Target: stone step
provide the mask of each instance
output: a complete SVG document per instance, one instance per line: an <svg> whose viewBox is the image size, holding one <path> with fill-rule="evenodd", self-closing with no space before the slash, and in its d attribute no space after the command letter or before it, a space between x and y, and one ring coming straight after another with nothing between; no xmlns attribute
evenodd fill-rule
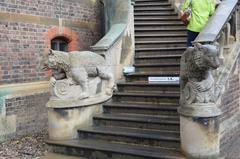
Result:
<svg viewBox="0 0 240 159"><path fill-rule="evenodd" d="M165 7L166 8L162 8L158 7L160 8L156 8L150 7L152 8L148 8L144 7L146 8L135 8L134 10L134 14L138 15L138 13L142 13L153 14L165 14L163 13L168 14L170 14L177 15L172 13L174 13L174 9L173 8L169 8Z"/></svg>
<svg viewBox="0 0 240 159"><path fill-rule="evenodd" d="M138 4L143 5L145 5L143 4L148 5L158 5L160 3L169 3L169 1L167 0L164 0L160 1L134 1L136 2L134 6L136 5L140 5Z"/></svg>
<svg viewBox="0 0 240 159"><path fill-rule="evenodd" d="M181 27L172 26L154 27L148 26L144 26L142 27L135 27L135 34L159 34L157 35L162 34L183 34L187 35L187 29L185 27L181 26Z"/></svg>
<svg viewBox="0 0 240 159"><path fill-rule="evenodd" d="M140 32L140 33L135 34L135 40L138 41L161 41L161 40L165 41L169 41L173 39L176 40L180 40L178 41L185 40L186 42L187 36L186 34L163 34L165 33L161 34L145 34Z"/></svg>
<svg viewBox="0 0 240 159"><path fill-rule="evenodd" d="M144 32L148 33L149 30L154 31L158 31L160 35L161 34L163 33L160 31L164 31L164 30L169 32L169 31L173 31L178 32L176 31L181 31L183 32L179 32L182 33L184 32L182 31L187 31L186 27L185 26L181 24L177 25L172 24L168 25L159 25L161 24L155 25L151 25L151 24L149 25L136 25L135 27L135 31L136 33L140 33ZM166 33L169 34L167 32L163 32L165 35ZM170 32L171 33L173 34L174 33Z"/></svg>
<svg viewBox="0 0 240 159"><path fill-rule="evenodd" d="M180 19L176 16L161 17L145 17L137 16L139 17L135 17L134 20L135 21L143 21L147 22L152 21L159 21L157 22L162 21L180 21Z"/></svg>
<svg viewBox="0 0 240 159"><path fill-rule="evenodd" d="M178 77L180 73L181 72L173 71L163 71L159 72L161 71L153 72L148 71L146 72L138 72L127 74L125 75L127 83L128 82L135 82L144 81L148 81L148 77Z"/></svg>
<svg viewBox="0 0 240 159"><path fill-rule="evenodd" d="M162 48L164 47L154 48L136 48L135 51L135 55L138 56L148 56L159 55L163 56L164 55L170 55L174 54L175 55L177 54L182 55L186 49L185 45L184 47L168 47Z"/></svg>
<svg viewBox="0 0 240 159"><path fill-rule="evenodd" d="M145 8L152 7L171 7L171 4L168 2L156 2L154 3L138 3L134 5L134 8L138 8L147 7Z"/></svg>
<svg viewBox="0 0 240 159"><path fill-rule="evenodd" d="M102 114L94 116L94 125L97 126L116 126L121 127L138 128L147 129L164 130L175 131L179 131L180 127L179 123L179 118L178 116L160 115L153 116L140 114Z"/></svg>
<svg viewBox="0 0 240 159"><path fill-rule="evenodd" d="M122 113L135 114L155 115L178 115L177 109L179 106L178 104L172 103L151 104L130 103L114 102L108 102L103 105L104 111L105 113L118 114Z"/></svg>
<svg viewBox="0 0 240 159"><path fill-rule="evenodd" d="M164 7L155 6L153 7L154 6L148 7L144 6L146 7L136 7L134 8L134 12L139 12L137 11L144 12L144 11L149 12L153 11L164 12L165 14L165 11L170 11L171 13L175 11L174 10L171 6L169 7L164 6Z"/></svg>
<svg viewBox="0 0 240 159"><path fill-rule="evenodd" d="M187 38L187 35L182 33L181 35L181 33L177 34L155 34L147 33L143 33L139 32L141 33L136 33L135 36L135 38L157 38L155 37L160 38L171 37L169 38L183 37Z"/></svg>
<svg viewBox="0 0 240 159"><path fill-rule="evenodd" d="M178 14L173 12L169 13L161 12L162 11L158 12L140 12L134 13L134 17L135 15L136 17L139 16L143 17L141 16L145 17L143 16L148 16L153 17L151 16L156 17L166 17L173 16L177 16Z"/></svg>
<svg viewBox="0 0 240 159"><path fill-rule="evenodd" d="M135 46L136 50L138 48L160 48L164 47L162 48L177 47L182 47L186 46L186 42L187 44L186 40L168 40L164 41L135 41Z"/></svg>
<svg viewBox="0 0 240 159"><path fill-rule="evenodd" d="M147 40L142 41L138 40L139 41L135 41L135 44L139 45L144 44L150 44L148 45L153 44L169 44L169 43L173 44L177 43L175 44L182 43L186 43L186 40L179 40L171 39L173 40L169 40L163 41L164 40L158 41L145 41Z"/></svg>
<svg viewBox="0 0 240 159"><path fill-rule="evenodd" d="M82 128L78 130L79 137L80 139L78 140L86 139L101 140L115 142L123 142L125 143L137 145L154 146L160 147L168 149L176 149L180 150L180 133L176 131L165 131L155 130L135 129L130 128L114 127L106 127L102 126L104 127L96 127Z"/></svg>
<svg viewBox="0 0 240 159"><path fill-rule="evenodd" d="M180 63L178 62L174 62L172 63L148 63L140 64L136 64L132 65L135 67L136 72L151 71L175 71L179 72L180 70Z"/></svg>
<svg viewBox="0 0 240 159"><path fill-rule="evenodd" d="M137 92L135 91L142 92L160 92L164 93L173 92L179 92L180 90L179 83L149 83L145 81L140 81L138 82L125 82L119 83L117 84L117 88L119 92Z"/></svg>
<svg viewBox="0 0 240 159"><path fill-rule="evenodd" d="M129 102L133 101L141 103L147 103L156 104L164 102L177 103L179 102L179 98L180 96L179 92L164 93L158 92L138 92L118 92L114 93L112 98L114 102Z"/></svg>
<svg viewBox="0 0 240 159"><path fill-rule="evenodd" d="M185 25L180 21L175 21L161 22L148 22L142 21L140 22L136 22L134 23L135 27L138 27L149 26L153 27L160 26L158 27L162 26L166 27L171 26L176 26L174 27L179 26L177 27L182 26L185 28Z"/></svg>
<svg viewBox="0 0 240 159"><path fill-rule="evenodd" d="M176 59L177 58L181 58L181 54L166 54L164 55L135 55L135 59L153 59L158 58L156 59L164 58L162 59L172 58Z"/></svg>
<svg viewBox="0 0 240 159"><path fill-rule="evenodd" d="M128 145L121 143L112 143L104 141L92 140L87 139L83 140L74 140L56 141L52 141L48 140L47 143L51 146L51 150L52 150L57 153L64 153L70 155L78 156L82 157L86 157L90 159L145 159L185 159L187 158L182 155L182 153L177 150L169 150L167 149L150 147L141 145L142 146L136 145Z"/></svg>
<svg viewBox="0 0 240 159"><path fill-rule="evenodd" d="M137 50L142 48L146 49L144 48L148 49L147 48L153 49L156 48L154 49L165 48L176 48L185 47L187 44L188 43L184 41L180 42L174 42L174 41L170 43L158 41L154 42L156 41L147 42L147 41L142 43L138 43L138 41L135 41L135 50ZM181 55L183 53L182 51Z"/></svg>
<svg viewBox="0 0 240 159"><path fill-rule="evenodd" d="M142 56L137 54L136 56L135 54L135 64L144 64L149 63L153 64L162 63L180 63L181 54L180 56L180 54L176 54L162 55L142 55Z"/></svg>

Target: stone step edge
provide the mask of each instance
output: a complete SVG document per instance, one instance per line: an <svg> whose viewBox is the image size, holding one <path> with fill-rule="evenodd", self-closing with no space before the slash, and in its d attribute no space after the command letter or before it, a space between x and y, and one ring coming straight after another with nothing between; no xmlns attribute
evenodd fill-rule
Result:
<svg viewBox="0 0 240 159"><path fill-rule="evenodd" d="M107 120L120 121L133 122L146 123L163 124L170 124L177 125L181 124L180 123L179 119L180 120L178 116L157 115L157 118L156 115L148 115L126 114L98 114L100 115L96 115L92 118L95 120Z"/></svg>
<svg viewBox="0 0 240 159"><path fill-rule="evenodd" d="M96 126L94 127L84 128L78 129L79 134L80 133L82 132L87 133L93 133L105 135L123 136L128 137L151 139L167 141L171 141L180 142L180 133L176 131L170 131L164 130L166 131L156 130L149 130L139 129L139 133L135 131L138 129L129 128L117 127L98 126ZM160 134L157 134L158 133ZM177 136L179 137L176 137Z"/></svg>
<svg viewBox="0 0 240 159"><path fill-rule="evenodd" d="M154 159L167 159L165 158L172 159L187 159L178 151L168 150L157 148L152 148L140 146L128 145L118 143L100 142L101 141L86 140L78 141L74 140L58 141L53 141L49 140L48 139L47 144L52 145L63 147L69 147L89 150L100 151L109 152L113 153L124 154L134 156L146 157L150 157Z"/></svg>

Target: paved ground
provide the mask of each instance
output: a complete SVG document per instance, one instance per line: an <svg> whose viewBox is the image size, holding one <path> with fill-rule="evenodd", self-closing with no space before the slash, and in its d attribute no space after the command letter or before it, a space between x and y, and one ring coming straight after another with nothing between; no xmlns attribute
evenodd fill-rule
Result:
<svg viewBox="0 0 240 159"><path fill-rule="evenodd" d="M85 159L87 158L83 158L68 156L62 155L51 153L49 153L45 156L39 158L42 159Z"/></svg>
<svg viewBox="0 0 240 159"><path fill-rule="evenodd" d="M29 135L19 138L14 139L1 143L0 144L0 159L37 159L41 157L39 156L42 156L47 153L46 144L45 145L45 140L47 137L47 132L45 131L42 132L37 134Z"/></svg>

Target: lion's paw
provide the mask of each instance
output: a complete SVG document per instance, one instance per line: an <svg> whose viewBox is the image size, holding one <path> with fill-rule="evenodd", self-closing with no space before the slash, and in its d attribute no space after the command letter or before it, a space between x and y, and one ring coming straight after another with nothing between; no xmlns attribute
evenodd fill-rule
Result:
<svg viewBox="0 0 240 159"><path fill-rule="evenodd" d="M112 88L108 88L106 91L106 93L109 97L110 96L113 94L113 89Z"/></svg>
<svg viewBox="0 0 240 159"><path fill-rule="evenodd" d="M81 95L81 99L84 99L89 97L89 93L87 92L83 92Z"/></svg>

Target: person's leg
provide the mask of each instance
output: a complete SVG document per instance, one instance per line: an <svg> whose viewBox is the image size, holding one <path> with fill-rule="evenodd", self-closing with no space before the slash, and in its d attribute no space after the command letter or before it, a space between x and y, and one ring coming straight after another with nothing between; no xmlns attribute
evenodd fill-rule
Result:
<svg viewBox="0 0 240 159"><path fill-rule="evenodd" d="M199 33L200 32L195 32L188 30L187 37L187 47L191 47L192 45L192 41L194 41L198 35Z"/></svg>

